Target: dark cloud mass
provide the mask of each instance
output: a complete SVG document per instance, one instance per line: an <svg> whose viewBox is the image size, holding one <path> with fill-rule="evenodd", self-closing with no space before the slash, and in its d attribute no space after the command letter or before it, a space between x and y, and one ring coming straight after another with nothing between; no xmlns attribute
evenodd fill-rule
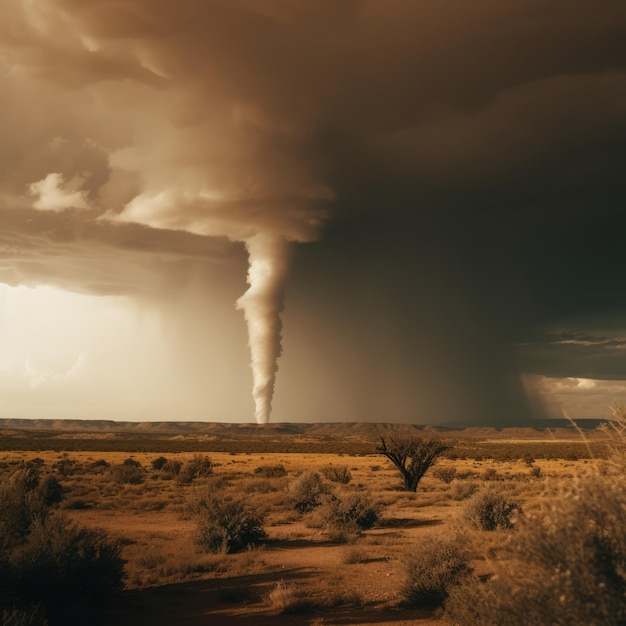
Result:
<svg viewBox="0 0 626 626"><path fill-rule="evenodd" d="M51 285L74 293L129 297L163 318L164 359L176 359L190 397L189 417L269 420L286 420L484 421L510 423L534 416L559 416L564 406L576 417L597 417L626 396L623 346L626 336L623 249L626 148L626 7L621 0L476 0L342 0L202 0L93 0L6 0L0 10L0 281L10 286ZM245 312L254 381L240 355L245 318L235 307ZM228 387L208 376L227 361ZM3 411L12 415L30 402L26 392ZM239 400L254 388L254 408ZM224 341L241 331L230 352ZM157 415L147 400L144 418Z"/></svg>

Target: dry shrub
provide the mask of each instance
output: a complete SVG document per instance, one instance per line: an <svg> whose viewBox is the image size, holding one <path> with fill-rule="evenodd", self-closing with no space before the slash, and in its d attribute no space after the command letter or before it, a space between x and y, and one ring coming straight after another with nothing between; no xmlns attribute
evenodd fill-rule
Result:
<svg viewBox="0 0 626 626"><path fill-rule="evenodd" d="M240 552L251 546L257 545L267 537L263 527L264 515L258 511L254 511L242 501L234 499L210 487L195 493L189 504L190 511L197 524L195 542L200 550L217 554L221 554Z"/></svg>
<svg viewBox="0 0 626 626"><path fill-rule="evenodd" d="M459 480L454 479L451 484L449 493L451 498L456 501L465 500L474 494L478 490L478 485L475 481Z"/></svg>
<svg viewBox="0 0 626 626"><path fill-rule="evenodd" d="M344 606L362 607L364 604L364 599L357 589L351 588L346 586L345 581L340 580L330 582L330 588L327 590L322 602L319 603L320 608L334 608Z"/></svg>
<svg viewBox="0 0 626 626"><path fill-rule="evenodd" d="M65 478L74 474L77 469L75 460L67 458L63 458L53 464L52 467L54 470L58 471L61 476Z"/></svg>
<svg viewBox="0 0 626 626"><path fill-rule="evenodd" d="M265 549L265 545L253 544L249 544L245 549L230 561L231 575L235 575L242 576L261 571L266 564L262 556Z"/></svg>
<svg viewBox="0 0 626 626"><path fill-rule="evenodd" d="M611 407L613 418L599 428L608 436L609 442L609 452L606 465L622 474L626 471L626 406L617 404Z"/></svg>
<svg viewBox="0 0 626 626"><path fill-rule="evenodd" d="M163 456L161 456L151 461L151 468L156 471L161 471L168 462L168 459Z"/></svg>
<svg viewBox="0 0 626 626"><path fill-rule="evenodd" d="M287 491L295 509L302 513L311 511L320 505L322 495L327 491L318 472L305 470L293 478L289 483L287 487Z"/></svg>
<svg viewBox="0 0 626 626"><path fill-rule="evenodd" d="M197 454L183 465L176 476L177 481L183 484L189 484L198 478L202 478L210 476L213 471L213 464L210 458L205 455Z"/></svg>
<svg viewBox="0 0 626 626"><path fill-rule="evenodd" d="M348 484L352 479L352 475L350 469L346 466L340 466L328 465L321 468L320 473L328 480L342 484Z"/></svg>
<svg viewBox="0 0 626 626"><path fill-rule="evenodd" d="M71 605L92 602L99 604L112 594L121 590L124 576L124 561L121 557L121 544L108 538L104 532L83 528L58 515L34 524L26 542L9 558L15 590L19 596L44 605L50 618L62 617Z"/></svg>
<svg viewBox="0 0 626 626"><path fill-rule="evenodd" d="M345 564L357 564L366 562L368 559L368 555L366 550L361 546L357 544L353 544L345 547L342 553L342 562Z"/></svg>
<svg viewBox="0 0 626 626"><path fill-rule="evenodd" d="M519 532L512 537L501 560L496 563L496 576L484 584L474 578L451 593L446 609L453 623L463 626L485 626L543 624L562 626L586 626L591 624L613 626L626 623L626 487L620 482L594 478L582 483L573 493L552 501L542 514L523 521Z"/></svg>
<svg viewBox="0 0 626 626"><path fill-rule="evenodd" d="M277 478L286 476L287 472L283 464L268 465L270 464L266 465L259 466L254 469L254 473L260 477L265 478Z"/></svg>
<svg viewBox="0 0 626 626"><path fill-rule="evenodd" d="M87 470L91 473L98 474L102 473L110 467L110 465L105 459L100 459L92 462L87 466Z"/></svg>
<svg viewBox="0 0 626 626"><path fill-rule="evenodd" d="M116 465L111 467L111 476L114 481L119 484L141 484L144 480L146 472L139 462L131 458L127 458L122 464Z"/></svg>
<svg viewBox="0 0 626 626"><path fill-rule="evenodd" d="M201 554L190 543L182 546L172 546L150 552L143 550L134 558L129 556L129 561L126 568L128 573L127 584L129 588L142 588L170 583L177 583L192 579L197 579L198 575L212 574L223 575L228 571L232 564L230 555Z"/></svg>
<svg viewBox="0 0 626 626"><path fill-rule="evenodd" d="M370 494L362 492L354 492L342 494L329 494L323 497L322 504L314 511L314 519L331 541L344 542L356 539L362 531L372 527L378 519L378 506L373 503Z"/></svg>
<svg viewBox="0 0 626 626"><path fill-rule="evenodd" d="M309 597L305 590L291 583L286 583L281 579L268 594L269 605L280 614L289 613L300 613L310 610L312 607Z"/></svg>
<svg viewBox="0 0 626 626"><path fill-rule="evenodd" d="M438 467L433 470L432 475L446 484L450 484L454 479L457 471L456 467L450 466L445 467Z"/></svg>
<svg viewBox="0 0 626 626"><path fill-rule="evenodd" d="M405 579L402 591L405 601L409 604L426 608L435 608L443 605L453 586L460 585L471 573L469 554L463 541L459 538L449 539L433 538L419 545L404 559L405 573Z"/></svg>
<svg viewBox="0 0 626 626"><path fill-rule="evenodd" d="M465 520L473 527L481 530L492 531L499 529L510 529L513 525L514 513L521 513L521 506L515 501L509 499L505 491L496 487L490 486L475 495L466 504L463 512Z"/></svg>
<svg viewBox="0 0 626 626"><path fill-rule="evenodd" d="M455 479L459 480L474 479L478 478L478 474L476 472L469 470L465 470L467 471L457 472L455 478Z"/></svg>
<svg viewBox="0 0 626 626"><path fill-rule="evenodd" d="M481 478L485 481L496 481L501 479L496 469L492 467L485 469L482 474Z"/></svg>
<svg viewBox="0 0 626 626"><path fill-rule="evenodd" d="M55 478L51 476L42 481L39 470L34 467L30 467L16 471L0 488L0 549L6 549L18 545L30 532L33 523L45 520L50 513L50 509L61 501L63 496L63 489Z"/></svg>
<svg viewBox="0 0 626 626"><path fill-rule="evenodd" d="M15 473L3 486L0 495L0 610L4 624L50 624L89 623L90 610L121 589L124 576L124 562L121 556L121 544L108 538L103 532L83 529L50 509L60 495L56 485L48 480L41 482L37 471L32 468Z"/></svg>
<svg viewBox="0 0 626 626"><path fill-rule="evenodd" d="M162 479L166 480L170 480L177 477L181 470L182 466L182 462L177 460L168 460L163 466L160 474Z"/></svg>

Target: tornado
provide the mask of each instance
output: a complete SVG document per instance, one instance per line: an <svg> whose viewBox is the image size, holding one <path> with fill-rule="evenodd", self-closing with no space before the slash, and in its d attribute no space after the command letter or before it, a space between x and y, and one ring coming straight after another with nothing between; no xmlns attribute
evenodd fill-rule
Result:
<svg viewBox="0 0 626 626"><path fill-rule="evenodd" d="M279 236L262 233L247 239L245 243L249 257L249 267L247 277L248 289L237 301L236 307L243 311L247 326L253 381L252 393L255 405L255 417L258 424L269 423L279 359L282 351L281 338L282 323L280 315L284 308L284 288L287 275L292 244Z"/></svg>

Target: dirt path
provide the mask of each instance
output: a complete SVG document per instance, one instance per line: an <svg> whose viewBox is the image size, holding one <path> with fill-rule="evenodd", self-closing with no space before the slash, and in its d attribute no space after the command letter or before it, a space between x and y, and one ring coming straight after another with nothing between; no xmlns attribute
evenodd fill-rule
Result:
<svg viewBox="0 0 626 626"><path fill-rule="evenodd" d="M417 624L421 626L440 626L444 623L429 612L421 610L370 606L342 606L310 609L296 614L279 614L269 606L265 600L270 589L285 576L290 582L306 581L317 574L305 568L286 570L275 575L253 575L227 579L214 579L128 592L106 619L106 624L121 626L205 626L212 623L221 626L250 624L255 626L297 624L316 626L329 625L355 626L359 625L394 626Z"/></svg>

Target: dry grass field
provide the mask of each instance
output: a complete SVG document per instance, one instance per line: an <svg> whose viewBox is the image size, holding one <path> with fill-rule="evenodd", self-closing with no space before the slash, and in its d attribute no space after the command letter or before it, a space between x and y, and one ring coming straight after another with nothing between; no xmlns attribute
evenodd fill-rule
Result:
<svg viewBox="0 0 626 626"><path fill-rule="evenodd" d="M379 453L358 454L288 452L250 453L231 452L181 453L90 451L0 451L0 479L5 481L23 465L37 465L42 476L55 475L64 491L59 510L84 527L100 529L121 542L126 574L124 594L100 613L101 623L120 626L222 624L449 624L451 619L439 608L408 601L407 589L408 560L415 549L454 537L462 537L474 575L486 580L493 572L498 550L515 530L516 517L538 514L555 495L565 492L585 475L607 473L604 459L537 458L550 441L500 437L494 444L509 446L509 461L483 457L488 440L475 443L483 452L477 456L452 454L440 459L421 481L416 493L403 492L399 471ZM241 501L262 520L263 538L237 553L206 552L198 542L198 516L193 507L203 493L219 494L220 501ZM511 514L512 528L478 529L467 520L468 501L478 493L494 488L517 506ZM378 516L373 526L337 528L324 515L334 503L352 499L368 503ZM298 507L294 484L305 474L318 474L320 494L317 508ZM182 478L186 464L208 458L211 463L204 475Z"/></svg>
<svg viewBox="0 0 626 626"><path fill-rule="evenodd" d="M447 439L452 445L427 472L414 493L404 491L400 473L387 458L376 452L376 438L322 433L312 438L295 433L276 438L272 432L247 447L261 451L243 452L249 432L227 451L229 438L203 438L204 449L199 452L193 436L156 438L150 452L150 435L142 435L142 446L133 438L123 451L123 437L110 447L111 437L90 433L61 433L51 446L41 445L52 433L0 430L0 484L8 495L18 476L36 475L40 485L49 480L63 488L48 517L68 520L82 528L97 530L115 544L124 563L123 591L108 598L95 617L102 624L130 625L263 624L424 624L483 624L483 618L470 615L465 605L490 606L489 588L513 571L535 571L513 547L527 540L534 546L550 539L549 519L555 502L580 501L589 477L613 485L610 442L594 431L584 439L573 429L558 434L515 429L490 431ZM48 622L38 616L18 619L5 608L3 626L70 624L68 616ZM602 524L622 523L625 505L609 512L610 505L599 505ZM506 620L513 624L532 624L539 618L520 615ZM499 624L504 609L497 602L490 623ZM176 451L177 442L184 441L189 451ZM566 616L560 623L586 623ZM68 451L59 449L58 441L70 442ZM606 605L617 616L621 609ZM608 548L619 555L621 546ZM85 623L80 616L70 623Z"/></svg>

